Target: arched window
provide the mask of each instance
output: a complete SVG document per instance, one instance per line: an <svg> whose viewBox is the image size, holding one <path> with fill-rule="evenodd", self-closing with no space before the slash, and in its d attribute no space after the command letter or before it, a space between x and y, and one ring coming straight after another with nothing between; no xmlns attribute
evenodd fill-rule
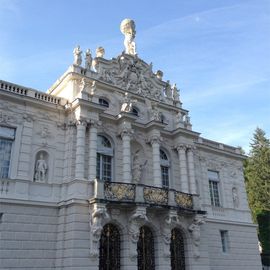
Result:
<svg viewBox="0 0 270 270"><path fill-rule="evenodd" d="M139 115L139 111L136 107L132 107L131 114L138 117Z"/></svg>
<svg viewBox="0 0 270 270"><path fill-rule="evenodd" d="M111 143L105 136L99 135L98 134L97 141L97 164L96 173L97 179L103 180L106 181L111 181L112 179L112 169L113 153L113 149Z"/></svg>
<svg viewBox="0 0 270 270"><path fill-rule="evenodd" d="M139 239L137 245L137 250L138 258L137 256L138 264L138 270L154 270L155 268L155 260L154 243L154 239L153 234L150 228L146 226L144 226L140 228L140 234Z"/></svg>
<svg viewBox="0 0 270 270"><path fill-rule="evenodd" d="M102 98L99 98L99 104L105 107L109 107L109 103L106 99Z"/></svg>
<svg viewBox="0 0 270 270"><path fill-rule="evenodd" d="M162 187L167 188L169 188L169 173L170 163L168 158L166 154L163 150L160 150L160 161L161 171Z"/></svg>
<svg viewBox="0 0 270 270"><path fill-rule="evenodd" d="M184 243L184 239L181 230L177 228L173 228L171 232L171 242L170 246L171 258L171 269L174 270L185 270L185 256Z"/></svg>
<svg viewBox="0 0 270 270"><path fill-rule="evenodd" d="M103 228L100 240L100 247L99 266L99 270L120 270L120 234L118 229L115 225L111 224L106 224Z"/></svg>

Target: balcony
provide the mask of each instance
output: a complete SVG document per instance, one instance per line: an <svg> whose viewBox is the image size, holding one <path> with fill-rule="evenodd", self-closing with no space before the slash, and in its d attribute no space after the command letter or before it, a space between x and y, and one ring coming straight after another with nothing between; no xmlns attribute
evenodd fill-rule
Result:
<svg viewBox="0 0 270 270"><path fill-rule="evenodd" d="M135 204L146 205L156 207L172 208L181 209L188 212L198 210L200 209L198 203L198 195L193 195L174 190L175 189L168 189L150 186L139 184L133 184L118 182L107 182L96 180L94 186L94 196L90 199L90 203L99 202L121 204L130 204L137 205Z"/></svg>

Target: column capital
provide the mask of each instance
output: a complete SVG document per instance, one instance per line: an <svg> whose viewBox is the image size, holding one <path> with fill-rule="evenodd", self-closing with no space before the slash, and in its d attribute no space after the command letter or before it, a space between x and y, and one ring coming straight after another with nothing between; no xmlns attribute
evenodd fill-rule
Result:
<svg viewBox="0 0 270 270"><path fill-rule="evenodd" d="M187 149L187 145L185 144L180 143L176 145L175 144L175 148L179 153L181 150L186 151Z"/></svg>
<svg viewBox="0 0 270 270"><path fill-rule="evenodd" d="M119 134L123 140L124 135L125 136L127 136L132 137L134 133L134 130L130 128L125 127L123 128L122 129Z"/></svg>
<svg viewBox="0 0 270 270"><path fill-rule="evenodd" d="M193 152L193 154L196 149L196 146L194 145L187 145L187 151L189 152Z"/></svg>
<svg viewBox="0 0 270 270"><path fill-rule="evenodd" d="M162 144L160 143L164 140L163 139L160 135L152 135L148 140L147 138L147 143L150 143L152 145L155 143L160 144Z"/></svg>
<svg viewBox="0 0 270 270"><path fill-rule="evenodd" d="M78 126L85 126L86 128L87 124L87 121L84 119L79 119L75 121L75 125Z"/></svg>
<svg viewBox="0 0 270 270"><path fill-rule="evenodd" d="M95 119L91 119L88 121L88 125L91 127L93 127L97 128L101 126L102 125L101 121Z"/></svg>

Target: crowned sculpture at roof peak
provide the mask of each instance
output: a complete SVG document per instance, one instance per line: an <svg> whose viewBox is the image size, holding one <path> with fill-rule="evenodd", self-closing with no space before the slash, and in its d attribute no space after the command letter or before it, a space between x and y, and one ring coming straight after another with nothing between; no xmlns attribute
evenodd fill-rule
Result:
<svg viewBox="0 0 270 270"><path fill-rule="evenodd" d="M131 55L137 55L136 50L136 45L134 40L135 38L136 33L135 26L135 22L131 19L125 19L121 22L120 29L122 33L123 33L125 37L124 42L125 49L125 53Z"/></svg>

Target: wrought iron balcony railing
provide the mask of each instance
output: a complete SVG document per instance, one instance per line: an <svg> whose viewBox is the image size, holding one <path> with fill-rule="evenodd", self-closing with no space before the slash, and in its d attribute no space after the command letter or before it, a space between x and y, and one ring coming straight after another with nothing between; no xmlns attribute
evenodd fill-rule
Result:
<svg viewBox="0 0 270 270"><path fill-rule="evenodd" d="M170 189L150 186L139 184L138 185L126 183L118 182L107 182L96 180L95 183L95 193L92 199L118 203L137 203L153 205L158 206L172 207L181 208L189 210L193 210L198 207L196 207L196 203L197 195L193 195Z"/></svg>

